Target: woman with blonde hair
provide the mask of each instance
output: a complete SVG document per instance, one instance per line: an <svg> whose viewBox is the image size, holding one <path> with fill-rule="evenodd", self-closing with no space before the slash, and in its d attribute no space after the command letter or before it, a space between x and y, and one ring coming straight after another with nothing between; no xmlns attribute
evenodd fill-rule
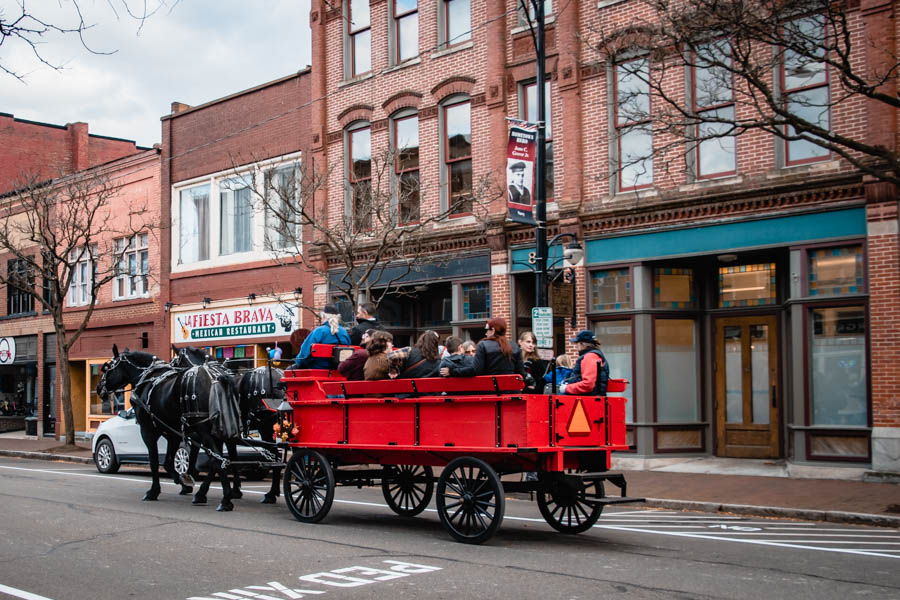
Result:
<svg viewBox="0 0 900 600"><path fill-rule="evenodd" d="M331 359L326 357L311 357L312 344L350 345L350 338L348 333L341 325L340 314L337 308L332 304L327 304L320 313L322 324L315 328L304 341L293 365L293 369L329 369L331 365Z"/></svg>
<svg viewBox="0 0 900 600"><path fill-rule="evenodd" d="M526 386L529 392L538 394L542 394L544 389L544 377L549 365L549 361L541 358L537 351L537 339L534 333L530 330L525 330L518 336L518 343L522 353L523 366L526 373L531 376L531 380L526 379L528 384L532 384Z"/></svg>

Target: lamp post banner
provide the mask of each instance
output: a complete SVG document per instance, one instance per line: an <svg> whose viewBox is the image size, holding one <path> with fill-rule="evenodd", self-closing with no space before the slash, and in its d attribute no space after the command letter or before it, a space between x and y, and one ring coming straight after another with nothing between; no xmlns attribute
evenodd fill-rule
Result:
<svg viewBox="0 0 900 600"><path fill-rule="evenodd" d="M513 121L509 134L509 138L507 150L507 183L509 220L532 225L536 224L533 213L533 198L537 129L536 125L521 121Z"/></svg>

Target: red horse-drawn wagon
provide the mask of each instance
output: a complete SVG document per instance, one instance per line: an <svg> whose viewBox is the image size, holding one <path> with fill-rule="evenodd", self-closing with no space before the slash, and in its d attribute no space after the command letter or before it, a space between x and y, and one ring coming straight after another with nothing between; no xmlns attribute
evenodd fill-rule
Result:
<svg viewBox="0 0 900 600"><path fill-rule="evenodd" d="M326 516L333 502L335 485L381 485L386 503L398 514L412 517L425 509L436 491L436 506L442 524L455 539L468 543L482 543L493 535L504 518L504 492L535 492L541 514L552 527L564 533L580 533L594 525L606 504L640 501L626 496L625 478L609 472L611 451L626 450L625 397L609 397L525 394L523 379L517 375L363 381L347 381L334 370L288 370L283 378L292 412L285 412L284 442L291 451L284 478L284 494L290 511L298 520L315 524ZM344 346L315 345L312 355L333 357L334 365ZM536 480L503 480L504 475L536 472ZM612 379L607 392L623 392L628 381ZM620 489L620 496L606 496L604 481ZM436 478L433 467L443 467Z"/></svg>

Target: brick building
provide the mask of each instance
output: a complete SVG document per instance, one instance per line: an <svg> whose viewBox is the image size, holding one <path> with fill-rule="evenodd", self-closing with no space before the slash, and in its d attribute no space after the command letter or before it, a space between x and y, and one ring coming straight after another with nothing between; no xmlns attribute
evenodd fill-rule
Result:
<svg viewBox="0 0 900 600"><path fill-rule="evenodd" d="M159 239L157 231L160 181L159 150L155 148L140 151L46 182L50 197L64 198L82 186L75 181L88 182L92 189L108 189L109 220L99 213L90 223L96 228L102 221L104 230L93 234L94 255L99 273L112 270L111 255L121 255L124 267L112 281L99 287L96 303L88 325L69 351L69 371L75 432L91 431L125 405L126 397L120 406L98 398L94 390L99 379L99 367L110 357L112 344L159 353L167 348L167 340L160 335L163 328L159 298ZM4 395L24 393L33 429L25 427L29 434L59 437L64 430L63 417L57 394L62 377L57 364L57 339L51 315L29 294L10 286L3 286L0 290L0 302L6 311L0 318L0 336L15 346L16 358L12 365L0 365L0 379ZM74 267L75 276L65 296L63 316L69 333L78 327L89 304L93 285L92 262L86 254ZM12 256L5 256L1 267L8 273L15 269L28 273L28 264ZM31 271L31 285L47 294L48 285L37 272ZM139 232L133 236L124 234L139 220L143 220ZM3 208L15 208L15 194L5 196L13 203ZM67 240L66 234L61 231L56 239ZM64 231L70 221L59 224Z"/></svg>
<svg viewBox="0 0 900 600"><path fill-rule="evenodd" d="M108 232L97 238L97 246L109 248L109 253L122 256L120 274L100 288L94 311L87 326L68 353L75 431L93 431L104 421L130 405L130 392L113 399L100 397L95 393L101 374L101 366L111 358L113 343L121 350L128 348L167 357L168 349L161 291L161 267L162 229L160 225L160 149L156 147L82 172L83 176L104 176L115 182L118 190L111 202L122 217L135 210L147 210L140 218L147 225L132 235ZM65 321L70 331L81 322L87 299L79 288L80 281L76 278L67 295ZM117 231L130 231L136 224L117 226L114 221L110 225ZM56 355L55 347L45 346L47 356ZM65 428L60 424L56 431L63 433Z"/></svg>
<svg viewBox="0 0 900 600"><path fill-rule="evenodd" d="M89 134L87 122L70 123L64 126L17 119L12 114L0 113L0 194L13 190L23 176L34 176L44 181L89 168L138 152L134 141Z"/></svg>
<svg viewBox="0 0 900 600"><path fill-rule="evenodd" d="M721 165L675 152L635 169L615 167L623 143L658 143L637 137L617 115L616 82L627 80L622 64L597 63L582 55L582 33L624 26L637 16L629 0L547 2L547 64L552 185L548 191L548 233L575 233L586 253L575 269L574 320L557 319L555 352L565 351L564 339L585 326L598 333L615 376L629 378L629 440L639 456L692 453L840 464L871 464L876 470L900 472L900 391L896 374L898 286L897 196L893 186L869 181L844 159L756 132L735 138L735 151ZM333 218L359 210L358 195L369 183L376 154L387 147L404 159L393 165L394 182L416 181L419 205L399 212L422 219L449 210L452 214L428 226L426 252L433 264L403 280L405 294L386 298L378 315L404 344L426 328L478 339L487 315L507 317L515 334L529 327L535 281L527 259L534 245L533 229L506 222L505 179L508 117L535 120L535 49L516 1L313 0L310 17L312 40L311 98L311 154L317 168L330 175L329 185L316 193ZM827 119L834 129L896 148L896 117L856 99L834 107ZM894 45L897 2L863 1L848 9L854 36ZM487 217L458 200L472 195L487 176L502 193L486 196ZM323 277L316 281L316 302L343 300ZM551 294L557 315L565 314L573 290L560 287ZM687 89L690 72L673 83ZM827 76L816 92L830 92Z"/></svg>
<svg viewBox="0 0 900 600"><path fill-rule="evenodd" d="M285 358L292 355L290 336L305 319L307 328L312 326L311 315L301 315L297 304L311 295L312 281L281 244L269 211L264 209L262 200L274 182L285 182L297 178L309 144L309 73L304 71L195 107L174 102L171 114L162 118L162 213L170 234L162 254L163 285L168 313L167 334L172 345L206 346L217 359L247 359L243 366L264 364L266 348L281 347Z"/></svg>

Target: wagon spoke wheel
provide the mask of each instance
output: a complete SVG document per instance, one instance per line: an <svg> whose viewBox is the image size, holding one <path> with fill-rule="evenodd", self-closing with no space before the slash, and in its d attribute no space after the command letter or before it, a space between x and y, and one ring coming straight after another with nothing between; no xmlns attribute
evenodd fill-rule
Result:
<svg viewBox="0 0 900 600"><path fill-rule="evenodd" d="M409 465L386 466L382 482L382 490L385 500L390 508L398 515L410 517L420 514L428 505L432 497L434 488L434 479L432 467L427 466Z"/></svg>
<svg viewBox="0 0 900 600"><path fill-rule="evenodd" d="M480 544L491 538L502 522L505 504L502 484L495 470L482 460L472 457L460 457L449 463L442 472L438 481L436 498L437 508L441 522L454 539L465 543Z"/></svg>
<svg viewBox="0 0 900 600"><path fill-rule="evenodd" d="M284 495L290 511L297 520L308 523L317 523L327 515L333 502L335 486L334 473L328 461L317 451L305 449L294 452L287 464L283 482Z"/></svg>
<svg viewBox="0 0 900 600"><path fill-rule="evenodd" d="M587 501L587 490L591 487L596 486L596 497L603 497L603 486L602 481L591 481L583 483L576 480L560 478L551 482L547 488L538 491L537 501L540 512L548 524L559 532L570 534L576 534L584 532L593 526L599 518L603 508L602 504Z"/></svg>

